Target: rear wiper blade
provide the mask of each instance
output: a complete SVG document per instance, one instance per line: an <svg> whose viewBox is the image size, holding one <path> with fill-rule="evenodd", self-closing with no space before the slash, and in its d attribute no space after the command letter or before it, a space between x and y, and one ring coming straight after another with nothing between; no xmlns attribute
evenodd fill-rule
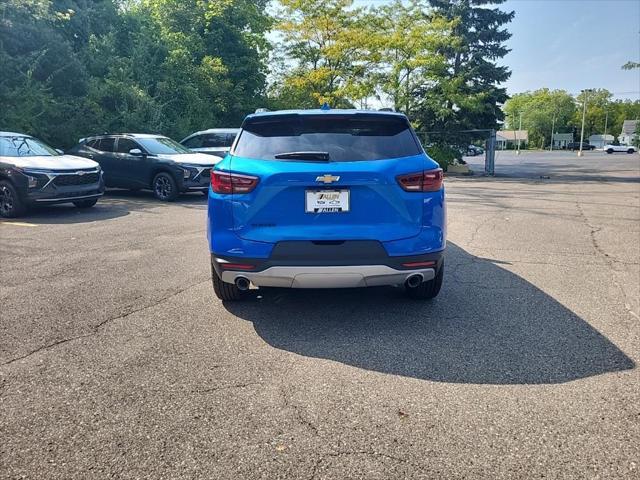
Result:
<svg viewBox="0 0 640 480"><path fill-rule="evenodd" d="M295 159L308 160L329 161L330 157L329 152L315 151L298 151L296 152L287 152L281 153L274 155L274 159Z"/></svg>

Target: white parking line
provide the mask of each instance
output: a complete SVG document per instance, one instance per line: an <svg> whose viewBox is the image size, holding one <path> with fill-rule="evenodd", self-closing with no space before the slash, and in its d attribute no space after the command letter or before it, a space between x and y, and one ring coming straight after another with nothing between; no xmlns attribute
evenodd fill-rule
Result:
<svg viewBox="0 0 640 480"><path fill-rule="evenodd" d="M24 222L1 221L0 221L0 224L12 225L14 226L33 227L37 227L38 225L36 224Z"/></svg>

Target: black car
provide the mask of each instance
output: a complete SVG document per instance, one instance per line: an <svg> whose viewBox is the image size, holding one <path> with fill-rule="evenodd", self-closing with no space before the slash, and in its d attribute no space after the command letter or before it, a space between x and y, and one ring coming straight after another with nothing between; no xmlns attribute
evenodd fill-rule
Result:
<svg viewBox="0 0 640 480"><path fill-rule="evenodd" d="M211 168L220 160L220 158L191 151L173 140L160 135L146 134L111 134L93 136L81 140L79 144L72 148L69 153L92 159L98 162L103 169L106 186L136 190L143 189L150 189L158 199L165 201L174 201L181 192L195 191L208 192Z"/></svg>
<svg viewBox="0 0 640 480"><path fill-rule="evenodd" d="M33 205L71 203L80 208L88 208L94 206L104 191L101 168L95 161L64 154L35 138L25 134L9 132L0 132L0 217L16 217L22 215Z"/></svg>
<svg viewBox="0 0 640 480"><path fill-rule="evenodd" d="M580 142L571 142L567 143L566 149L571 150L580 150ZM591 145L587 142L582 142L582 150L594 150L596 147L593 145Z"/></svg>

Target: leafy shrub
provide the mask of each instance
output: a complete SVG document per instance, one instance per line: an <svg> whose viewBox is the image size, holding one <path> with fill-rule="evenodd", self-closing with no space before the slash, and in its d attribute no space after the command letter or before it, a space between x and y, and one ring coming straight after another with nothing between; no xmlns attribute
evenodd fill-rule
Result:
<svg viewBox="0 0 640 480"><path fill-rule="evenodd" d="M461 159L462 157L461 152L457 148L444 144L434 144L426 148L426 149L429 156L438 163L441 168L445 171L447 171L448 166L455 163L456 159Z"/></svg>

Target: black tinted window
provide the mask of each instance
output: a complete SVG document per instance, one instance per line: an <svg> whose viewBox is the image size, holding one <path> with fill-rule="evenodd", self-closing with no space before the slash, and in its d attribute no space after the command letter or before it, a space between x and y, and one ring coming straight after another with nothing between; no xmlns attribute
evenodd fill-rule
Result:
<svg viewBox="0 0 640 480"><path fill-rule="evenodd" d="M255 119L247 123L240 135L234 154L243 157L263 159L275 159L277 155L294 152L328 152L330 161L344 161L373 160L404 157L420 154L422 150L414 136L406 120L401 117L377 115L351 115L341 116L337 115L317 116L296 115L288 117L268 117Z"/></svg>
<svg viewBox="0 0 640 480"><path fill-rule="evenodd" d="M199 135L192 137L184 141L183 145L188 148L200 148L202 145L202 135Z"/></svg>
<svg viewBox="0 0 640 480"><path fill-rule="evenodd" d="M101 151L106 152L113 152L114 150L115 139L113 138L103 138L99 140L99 142L95 148Z"/></svg>
<svg viewBox="0 0 640 480"><path fill-rule="evenodd" d="M95 139L87 142L86 144L88 147L97 149L98 144L100 140Z"/></svg>
<svg viewBox="0 0 640 480"><path fill-rule="evenodd" d="M202 144L203 147L229 147L233 141L229 142L229 135L224 133L212 133L204 136Z"/></svg>
<svg viewBox="0 0 640 480"><path fill-rule="evenodd" d="M119 138L117 145L117 153L129 153L130 150L135 149L141 149L139 145L134 141L128 138Z"/></svg>
<svg viewBox="0 0 640 480"><path fill-rule="evenodd" d="M228 133L227 136L227 145L225 146L231 147L236 138L237 134L238 133Z"/></svg>

